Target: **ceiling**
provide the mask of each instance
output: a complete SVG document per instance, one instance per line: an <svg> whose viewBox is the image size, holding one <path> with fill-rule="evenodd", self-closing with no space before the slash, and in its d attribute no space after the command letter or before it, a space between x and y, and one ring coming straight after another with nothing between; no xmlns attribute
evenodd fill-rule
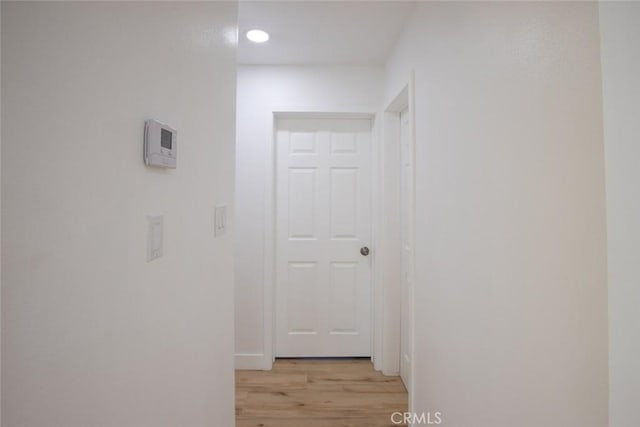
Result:
<svg viewBox="0 0 640 427"><path fill-rule="evenodd" d="M336 65L380 65L384 63L416 3L405 1L323 1L299 0L297 1L241 1L239 8L239 24L240 36L238 54L239 64ZM270 32L271 38L266 44L256 44L248 41L245 36L247 30L256 28Z"/></svg>

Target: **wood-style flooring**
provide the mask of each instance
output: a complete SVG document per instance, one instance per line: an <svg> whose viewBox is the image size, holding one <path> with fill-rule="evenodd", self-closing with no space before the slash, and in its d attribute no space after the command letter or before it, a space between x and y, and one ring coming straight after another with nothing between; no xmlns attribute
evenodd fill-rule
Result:
<svg viewBox="0 0 640 427"><path fill-rule="evenodd" d="M359 359L335 360L309 359L278 359L275 363L272 371L236 371L236 427L364 427L397 426L390 421L391 414L395 412L405 412L407 408L407 392L399 377L387 377L375 371L370 361Z"/></svg>

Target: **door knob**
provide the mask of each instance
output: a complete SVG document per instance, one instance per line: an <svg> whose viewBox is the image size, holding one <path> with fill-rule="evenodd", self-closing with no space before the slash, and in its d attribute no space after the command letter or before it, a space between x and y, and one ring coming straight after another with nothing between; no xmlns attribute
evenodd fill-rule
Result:
<svg viewBox="0 0 640 427"><path fill-rule="evenodd" d="M360 251L361 255L366 256L368 256L370 252L369 248L365 246L360 249Z"/></svg>

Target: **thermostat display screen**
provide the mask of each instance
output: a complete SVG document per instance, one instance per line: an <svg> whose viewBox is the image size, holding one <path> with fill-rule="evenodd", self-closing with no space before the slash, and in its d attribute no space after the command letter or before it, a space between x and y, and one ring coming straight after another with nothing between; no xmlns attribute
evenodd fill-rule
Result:
<svg viewBox="0 0 640 427"><path fill-rule="evenodd" d="M164 129L161 129L161 147L164 148L171 150L172 146L172 132L169 131Z"/></svg>

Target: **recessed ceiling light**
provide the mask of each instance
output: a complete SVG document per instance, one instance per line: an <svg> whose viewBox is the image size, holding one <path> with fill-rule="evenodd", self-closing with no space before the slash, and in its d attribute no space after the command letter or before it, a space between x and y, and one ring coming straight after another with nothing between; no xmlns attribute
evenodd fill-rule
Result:
<svg viewBox="0 0 640 427"><path fill-rule="evenodd" d="M269 40L270 37L268 33L262 30L256 29L252 29L254 30L249 30L246 34L247 39L253 42L258 43L263 43Z"/></svg>

